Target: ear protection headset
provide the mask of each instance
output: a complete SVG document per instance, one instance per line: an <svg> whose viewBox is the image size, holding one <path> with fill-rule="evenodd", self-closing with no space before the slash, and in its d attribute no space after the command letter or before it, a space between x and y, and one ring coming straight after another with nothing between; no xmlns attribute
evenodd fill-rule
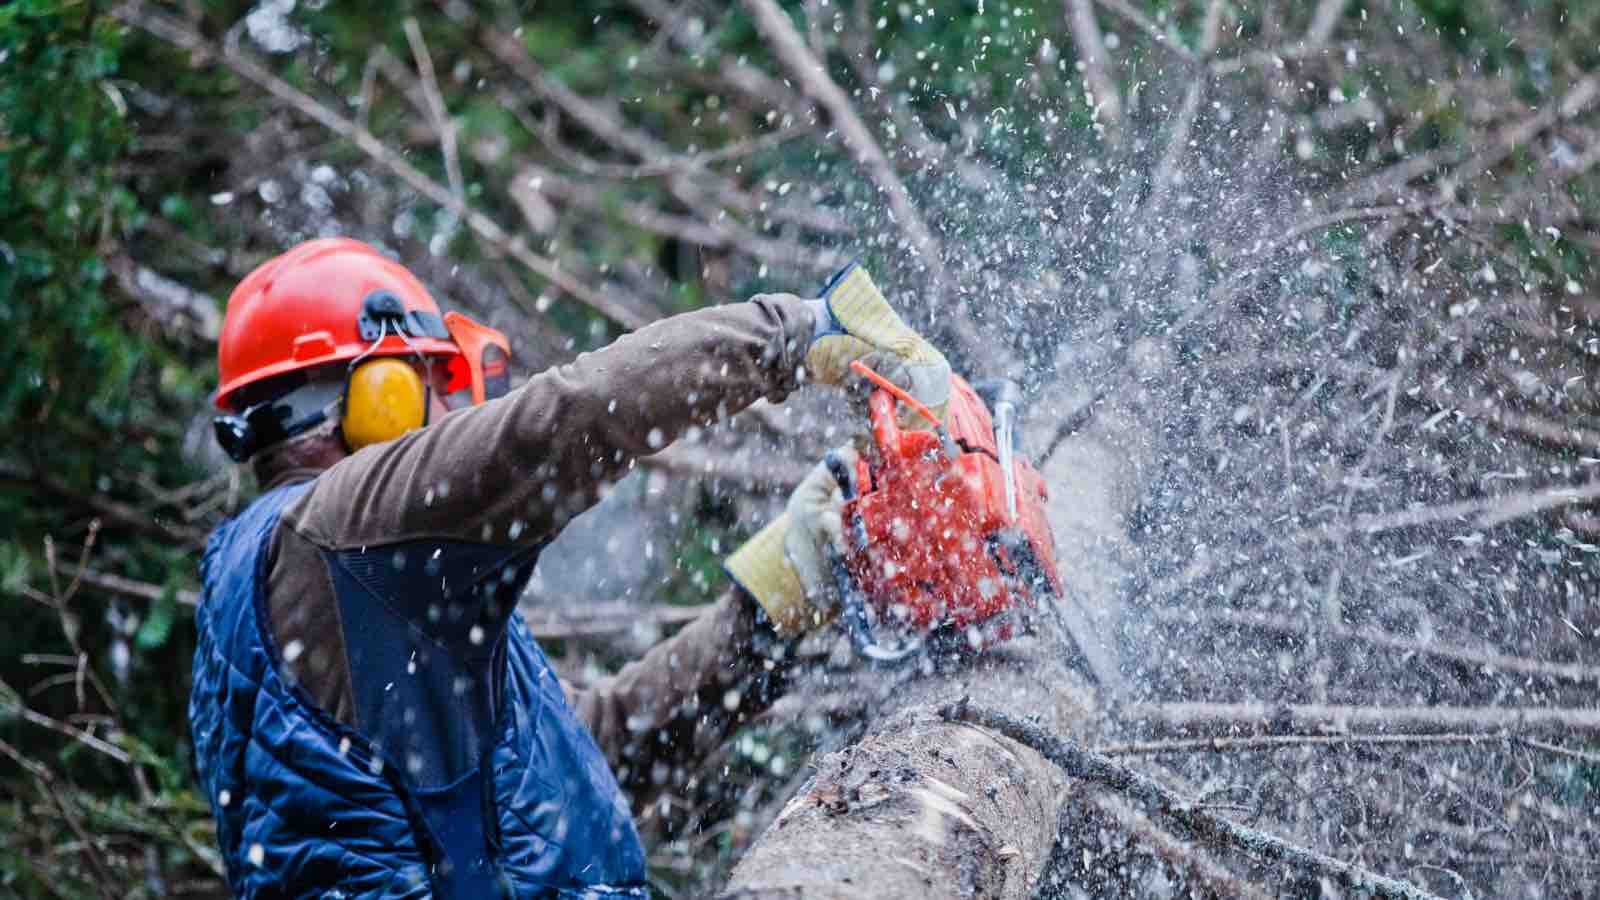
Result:
<svg viewBox="0 0 1600 900"><path fill-rule="evenodd" d="M509 343L503 334L456 312L442 317L423 311L406 311L398 295L378 290L364 299L358 324L361 338L371 344L348 364L343 381L309 381L274 399L249 406L237 415L221 415L213 421L218 442L231 458L242 463L259 450L313 428L337 415L344 445L353 452L367 446L392 440L426 424L436 380L446 406L452 409L504 395L509 389ZM411 340L414 336L451 340L462 352L457 356L428 358ZM370 358L389 334L400 338L412 352L408 357L386 356Z"/></svg>

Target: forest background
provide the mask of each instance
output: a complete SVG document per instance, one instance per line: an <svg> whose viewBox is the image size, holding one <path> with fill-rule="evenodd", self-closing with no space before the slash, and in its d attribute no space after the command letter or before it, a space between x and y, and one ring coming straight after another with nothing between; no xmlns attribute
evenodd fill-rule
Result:
<svg viewBox="0 0 1600 900"><path fill-rule="evenodd" d="M300 239L342 233L375 242L418 271L440 299L511 333L523 376L662 316L771 290L809 294L842 262L858 258L968 373L1019 375L1035 400L1036 456L1069 444L1107 397L1160 396L1159 452L1130 489L1112 584L1136 615L1115 625L1135 698L1164 716L1222 686L1259 704L1541 705L1567 754L1524 759L1509 745L1450 769L1440 809L1480 805L1486 820L1411 840L1396 809L1331 835L1283 813L1284 827L1457 895L1537 882L1558 896L1591 894L1599 781L1592 696L1600 619L1593 559L1600 530L1593 275L1600 9L1556 0L888 0L620 0L579 4L13 1L0 4L0 603L0 892L28 897L223 895L208 805L195 790L185 717L197 556L207 530L254 495L249 473L227 464L210 437L215 338L230 287L255 265ZM536 585L527 612L574 681L614 667L717 590L720 555L759 525L810 460L839 436L821 399L788 416L764 408L647 462ZM708 764L707 786L649 820L653 884L666 896L710 890L760 830L823 735L793 709L747 728ZM591 565L643 543L649 559L620 573ZM1325 647L1366 642L1373 655L1350 660ZM1349 794L1383 794L1349 772Z"/></svg>

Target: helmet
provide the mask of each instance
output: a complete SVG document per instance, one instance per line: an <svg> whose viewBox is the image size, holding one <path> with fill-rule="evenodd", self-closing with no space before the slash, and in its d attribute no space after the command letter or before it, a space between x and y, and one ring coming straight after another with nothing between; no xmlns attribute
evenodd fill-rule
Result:
<svg viewBox="0 0 1600 900"><path fill-rule="evenodd" d="M346 446L352 451L395 438L426 423L431 391L450 409L491 400L509 391L509 342L503 334L455 312L443 315L423 285L406 269L360 241L338 238L307 241L264 263L248 275L231 294L217 347L220 386L214 402L223 413L214 422L217 439L232 458L242 462L257 451L304 431L336 414ZM347 364L342 381L296 379L265 397L251 388L291 374L340 363Z"/></svg>
<svg viewBox="0 0 1600 900"><path fill-rule="evenodd" d="M346 237L307 241L257 267L230 294L218 344L219 387L214 404L224 412L239 410L235 395L243 388L277 376L365 356L460 355L438 306L421 282L405 267L384 257L370 245Z"/></svg>

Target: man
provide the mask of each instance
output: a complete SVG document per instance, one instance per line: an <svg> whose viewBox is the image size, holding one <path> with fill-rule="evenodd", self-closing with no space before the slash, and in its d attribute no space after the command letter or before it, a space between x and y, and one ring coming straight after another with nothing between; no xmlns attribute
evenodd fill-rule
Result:
<svg viewBox="0 0 1600 900"><path fill-rule="evenodd" d="M759 708L781 687L785 644L821 621L830 602L820 555L837 539L839 494L820 466L790 500L789 511L728 561L737 584L702 618L570 704L514 608L542 547L638 457L659 450L688 427L727 417L761 397L779 401L804 379L842 385L851 360L867 358L936 407L946 399L949 371L941 355L902 323L859 269L846 269L819 301L771 294L658 322L508 391L509 345L500 334L439 307L410 272L360 242L335 238L301 244L249 274L231 295L219 344L218 439L235 459L252 461L264 494L214 533L204 556L190 715L200 780L213 806L230 883L241 896L645 897L644 855L610 760L630 788L645 792L663 771L715 746L743 714Z"/></svg>

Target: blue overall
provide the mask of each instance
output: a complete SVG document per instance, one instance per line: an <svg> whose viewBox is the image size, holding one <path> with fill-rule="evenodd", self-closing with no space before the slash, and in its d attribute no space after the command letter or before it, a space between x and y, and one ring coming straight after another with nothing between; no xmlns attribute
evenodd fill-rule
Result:
<svg viewBox="0 0 1600 900"><path fill-rule="evenodd" d="M614 777L587 731L570 711L554 673L513 607L531 571L534 550L436 541L325 553L344 621L359 731L320 711L280 670L265 605L269 552L282 510L308 487L302 484L270 491L211 535L201 566L203 584L189 713L200 783L212 805L230 885L240 897L646 897L644 852Z"/></svg>

